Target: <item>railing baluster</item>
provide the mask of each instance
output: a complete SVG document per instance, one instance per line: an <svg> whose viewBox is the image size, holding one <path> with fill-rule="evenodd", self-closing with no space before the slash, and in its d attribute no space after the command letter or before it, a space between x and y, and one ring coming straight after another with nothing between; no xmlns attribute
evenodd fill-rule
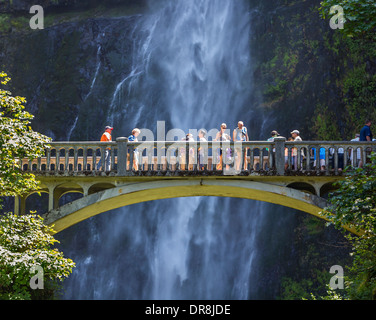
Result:
<svg viewBox="0 0 376 320"><path fill-rule="evenodd" d="M128 171L131 172L133 171L134 167L133 168L134 154L134 145L130 145L129 148L129 167Z"/></svg>
<svg viewBox="0 0 376 320"><path fill-rule="evenodd" d="M254 147L251 147L250 150L250 172L253 172L254 170Z"/></svg>
<svg viewBox="0 0 376 320"><path fill-rule="evenodd" d="M329 175L329 161L330 149L331 148L327 147L325 149L325 171L326 175Z"/></svg>
<svg viewBox="0 0 376 320"><path fill-rule="evenodd" d="M293 151L293 147L289 146L288 147L288 166L289 170L293 170L293 163L292 165L293 154L291 154L295 151Z"/></svg>
<svg viewBox="0 0 376 320"><path fill-rule="evenodd" d="M241 163L240 161L241 168L239 169L243 170L248 171L248 167L247 154L247 146L244 145L244 143L242 143L241 154Z"/></svg>
<svg viewBox="0 0 376 320"><path fill-rule="evenodd" d="M208 155L209 153L208 142L203 142L202 144L200 141L200 147L201 145L203 149L203 156L204 156L202 160L203 162L203 167L204 171L208 171L209 170L208 161L209 157Z"/></svg>
<svg viewBox="0 0 376 320"><path fill-rule="evenodd" d="M37 162L37 171L41 171L42 159L42 157L38 157Z"/></svg>
<svg viewBox="0 0 376 320"><path fill-rule="evenodd" d="M60 147L57 147L56 152L56 161L55 170L56 172L60 171Z"/></svg>
<svg viewBox="0 0 376 320"><path fill-rule="evenodd" d="M320 151L321 147L322 146L318 145L316 147L316 167L315 169L318 175L320 172L321 167L320 160Z"/></svg>
<svg viewBox="0 0 376 320"><path fill-rule="evenodd" d="M362 152L362 158L363 166L366 164L367 160L367 147L364 146L361 148Z"/></svg>
<svg viewBox="0 0 376 320"><path fill-rule="evenodd" d="M193 160L192 169L193 171L197 171L198 156L197 147L197 142L195 146L194 145L192 152L193 150Z"/></svg>
<svg viewBox="0 0 376 320"><path fill-rule="evenodd" d="M310 171L311 169L310 165L311 159L311 146L309 146L307 147L306 160L306 171Z"/></svg>
<svg viewBox="0 0 376 320"><path fill-rule="evenodd" d="M338 174L338 147L334 147L334 171L337 176Z"/></svg>
<svg viewBox="0 0 376 320"><path fill-rule="evenodd" d="M82 171L87 171L87 158L88 148L85 146L83 149L83 164Z"/></svg>
<svg viewBox="0 0 376 320"><path fill-rule="evenodd" d="M51 150L49 147L47 150L46 168L46 172L52 171L51 170Z"/></svg>
<svg viewBox="0 0 376 320"><path fill-rule="evenodd" d="M150 145L147 150L147 171L150 172L151 172L152 168L152 163L154 147L154 144L150 144Z"/></svg>
<svg viewBox="0 0 376 320"><path fill-rule="evenodd" d="M105 156L106 158L106 148L102 146L100 147L101 161L101 170L102 172L106 171L107 163Z"/></svg>
<svg viewBox="0 0 376 320"><path fill-rule="evenodd" d="M111 158L110 162L111 160L110 165L110 171L114 171L115 169L115 148L112 148L110 154L111 157L110 160Z"/></svg>
<svg viewBox="0 0 376 320"><path fill-rule="evenodd" d="M64 149L65 151L65 172L68 172L69 170L69 151L70 151L69 147Z"/></svg>
<svg viewBox="0 0 376 320"><path fill-rule="evenodd" d="M189 145L187 140L185 143L185 171L188 171L189 165Z"/></svg>
<svg viewBox="0 0 376 320"><path fill-rule="evenodd" d="M76 172L78 171L78 154L79 148L78 150L77 146L74 146L74 150L73 148L74 154L74 160L73 171Z"/></svg>

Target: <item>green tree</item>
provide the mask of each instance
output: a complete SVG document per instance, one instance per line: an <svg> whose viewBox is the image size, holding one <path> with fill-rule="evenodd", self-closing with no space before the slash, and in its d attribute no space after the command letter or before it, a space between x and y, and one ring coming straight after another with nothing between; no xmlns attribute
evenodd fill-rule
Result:
<svg viewBox="0 0 376 320"><path fill-rule="evenodd" d="M0 88L0 196L13 196L37 190L38 188L38 182L33 174L21 172L19 159L25 159L32 160L44 154L44 151L51 139L37 132L33 131L29 123L33 119L33 115L26 111L24 105L27 101L22 97L13 97L9 91ZM0 72L0 76L1 84L6 86L10 79L5 73Z"/></svg>
<svg viewBox="0 0 376 320"><path fill-rule="evenodd" d="M323 212L337 229L342 229L341 225L348 225L356 229L360 234L360 236L346 235L353 247L353 263L349 270L349 274L347 277L347 294L350 299L376 299L376 153L373 153L369 162L362 168L348 171L344 180L338 182L339 189L330 195L329 199L331 206L325 209Z"/></svg>
<svg viewBox="0 0 376 320"><path fill-rule="evenodd" d="M51 246L59 242L52 236L53 229L45 225L41 217L33 214L19 216L10 213L3 215L0 219L0 299L50 299L58 288L57 284L70 274L75 266L74 262L70 259L64 257L62 253ZM42 279L44 287L43 290L32 288L30 284L31 280L36 273L33 267L42 267Z"/></svg>
<svg viewBox="0 0 376 320"><path fill-rule="evenodd" d="M9 213L0 216L0 299L48 299L53 297L61 281L70 274L75 265L73 261L64 257L62 253L52 246L59 242L53 238L53 229L45 225L42 218L34 214L19 216ZM34 117L24 109L25 98L19 97L13 97L9 91L0 88L0 196L15 196L38 190L39 184L32 173L21 172L19 159L25 159L32 160L43 155L51 139L31 129L30 122ZM38 290L32 287L30 282L35 275L32 268L41 268L42 274L38 281L43 282L43 290ZM5 86L10 80L5 73L1 72L0 76L1 84Z"/></svg>
<svg viewBox="0 0 376 320"><path fill-rule="evenodd" d="M345 23L344 27L341 31L346 35L352 37L375 38L376 24L376 6L374 0L325 0L321 2L321 6L319 10L321 16L325 19L331 19L330 8L337 5L341 6L344 12Z"/></svg>

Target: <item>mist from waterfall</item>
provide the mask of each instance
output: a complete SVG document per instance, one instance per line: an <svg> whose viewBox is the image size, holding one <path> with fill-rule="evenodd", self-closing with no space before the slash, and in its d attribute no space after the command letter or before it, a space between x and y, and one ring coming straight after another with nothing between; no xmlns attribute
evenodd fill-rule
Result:
<svg viewBox="0 0 376 320"><path fill-rule="evenodd" d="M100 215L62 232L64 251L77 263L77 267L65 284L65 299L244 299L257 298L256 258L260 249L259 236L265 225L266 210L270 205L248 200L208 197L163 200L134 205ZM165 120L168 126L185 130L204 128L209 129L218 128L223 121L232 131L240 119L247 125L247 119L258 116L249 104L252 93L251 60L249 39L252 23L247 1L217 0L164 0L150 2L150 10L135 27L133 33L134 44L131 69L114 88L108 120L119 129L124 125L118 121L125 118L136 127L154 129L158 120Z"/></svg>

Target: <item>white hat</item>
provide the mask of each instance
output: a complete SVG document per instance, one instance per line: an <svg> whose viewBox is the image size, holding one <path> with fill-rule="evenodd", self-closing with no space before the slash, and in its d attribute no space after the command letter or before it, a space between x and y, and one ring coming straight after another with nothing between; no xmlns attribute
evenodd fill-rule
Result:
<svg viewBox="0 0 376 320"><path fill-rule="evenodd" d="M291 134L295 133L299 135L300 135L300 132L297 130L295 130L291 132Z"/></svg>

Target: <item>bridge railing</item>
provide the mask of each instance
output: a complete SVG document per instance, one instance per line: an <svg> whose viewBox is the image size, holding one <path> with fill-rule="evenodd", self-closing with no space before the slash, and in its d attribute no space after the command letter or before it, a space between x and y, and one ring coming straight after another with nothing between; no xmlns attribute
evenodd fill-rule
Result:
<svg viewBox="0 0 376 320"><path fill-rule="evenodd" d="M128 142L126 138L118 138L116 142L52 142L46 150L44 156L33 160L19 159L19 168L24 171L32 171L36 174L81 174L85 175L103 173L121 176L160 173L178 174L182 172L188 172L198 174L236 175L253 173L273 175L308 173L324 175L336 175L349 165L356 167L367 159L367 155L376 150L376 142L351 142L305 141L301 142L287 141L283 138L277 138L273 141L226 142L212 141L207 142L165 141L158 141Z"/></svg>

